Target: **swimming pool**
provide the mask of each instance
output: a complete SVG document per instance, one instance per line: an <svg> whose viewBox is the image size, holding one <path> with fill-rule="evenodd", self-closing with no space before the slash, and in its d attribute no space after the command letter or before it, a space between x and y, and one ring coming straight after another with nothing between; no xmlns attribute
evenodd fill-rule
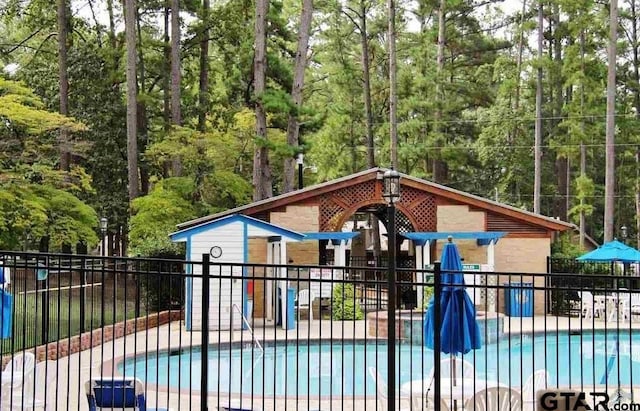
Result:
<svg viewBox="0 0 640 411"><path fill-rule="evenodd" d="M386 376L387 347L385 343L372 341L305 341L296 344L290 341L265 342L264 355L256 348L234 345L218 348L212 345L209 351L209 391L239 394L307 396L376 395L375 383L369 376L367 368L376 367L382 376ZM640 332L610 331L606 333L597 331L574 334L566 332L517 336L487 345L464 356L465 360L474 363L479 381L487 379L519 388L534 370L546 368L551 376L550 386L573 386L605 384L615 385L619 382L624 385L640 384ZM123 359L118 365L118 372L127 375L133 375L149 383L175 388L200 390L200 347L175 352L161 352ZM397 378L399 384L427 377L433 365L433 352L425 347L406 344L397 347ZM619 356L614 356L619 346Z"/></svg>

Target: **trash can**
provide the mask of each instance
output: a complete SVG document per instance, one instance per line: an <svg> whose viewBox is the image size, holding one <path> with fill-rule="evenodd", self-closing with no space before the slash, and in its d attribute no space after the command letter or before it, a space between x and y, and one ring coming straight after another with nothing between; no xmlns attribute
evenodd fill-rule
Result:
<svg viewBox="0 0 640 411"><path fill-rule="evenodd" d="M507 316L518 317L533 317L533 283L505 283L505 313Z"/></svg>

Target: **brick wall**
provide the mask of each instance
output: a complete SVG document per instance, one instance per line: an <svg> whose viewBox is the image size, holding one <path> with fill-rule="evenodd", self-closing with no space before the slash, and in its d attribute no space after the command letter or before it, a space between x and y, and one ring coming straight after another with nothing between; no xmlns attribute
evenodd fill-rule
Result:
<svg viewBox="0 0 640 411"><path fill-rule="evenodd" d="M437 208L437 230L440 232L459 232L464 231L468 232L485 230L485 213L480 211L469 211L469 207L465 205L439 205Z"/></svg>
<svg viewBox="0 0 640 411"><path fill-rule="evenodd" d="M149 329L155 328L173 321L183 320L183 311L163 311L163 312L121 322L58 341L36 347L24 351L32 353L36 356L36 361L55 360L89 349L125 336L131 334ZM11 361L12 355L6 355L2 357L2 369Z"/></svg>
<svg viewBox="0 0 640 411"><path fill-rule="evenodd" d="M546 273L547 269L547 258L550 254L551 243L549 238L503 238L498 243L495 250L496 270L500 272L523 273ZM534 283L532 276L512 276L511 280L506 276L500 276L499 281L499 285L510 281L515 282L533 282L536 286L543 287L545 284L544 276L536 277ZM545 298L543 290L536 290L534 293L534 314L544 315ZM499 296L499 311L504 312L504 295ZM501 289L500 293L505 293Z"/></svg>

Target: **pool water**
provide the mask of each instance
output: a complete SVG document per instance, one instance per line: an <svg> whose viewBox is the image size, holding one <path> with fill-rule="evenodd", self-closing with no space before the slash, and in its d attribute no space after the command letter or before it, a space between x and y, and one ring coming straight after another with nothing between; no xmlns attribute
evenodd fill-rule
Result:
<svg viewBox="0 0 640 411"><path fill-rule="evenodd" d="M217 348L212 346L209 350L209 391L240 394L306 396L335 395L375 395L376 389L375 383L367 371L369 367L375 367L382 377L386 376L387 347L385 343L372 341L332 341L281 342L273 343L265 342L264 353L251 345ZM477 379L496 381L515 387L522 386L535 369L547 369L551 377L550 386L572 386L578 388L582 385L606 384L611 385L628 385L640 383L640 333L626 331L584 332L575 336L567 332L527 335L503 339L462 356L475 366ZM118 372L127 375L134 375L146 382L176 388L200 390L201 355L199 346L178 352L163 352L128 358L119 363ZM433 351L421 346L403 344L397 347L397 379L399 384L428 377L433 364Z"/></svg>

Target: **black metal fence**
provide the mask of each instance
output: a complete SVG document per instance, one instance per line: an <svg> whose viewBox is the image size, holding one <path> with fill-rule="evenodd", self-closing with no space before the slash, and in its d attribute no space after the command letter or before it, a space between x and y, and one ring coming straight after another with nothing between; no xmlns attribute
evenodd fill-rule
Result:
<svg viewBox="0 0 640 411"><path fill-rule="evenodd" d="M600 274L464 273L477 277L465 291L476 308L482 347L455 356L425 346L425 306L410 310L387 308L386 268L359 267L374 272L372 278L347 275L354 267L334 267L224 264L188 261L13 253L3 253L2 266L12 274L0 301L3 365L0 408L27 409L37 400L55 410L88 410L91 400L114 400L99 388L107 382L132 377L147 405L180 410L236 409L266 410L489 409L535 409L535 394L540 388L603 393L628 405L639 395L640 364L640 290L619 285L630 277ZM412 288L417 295L436 295L444 316L454 311L442 298L453 291L452 285L442 281L436 264L436 272L398 268L398 288ZM569 301L569 309L549 314L559 292L580 297ZM388 350L394 350L395 391L388 392ZM443 343L452 330L436 318L436 341ZM389 312L393 313L395 327L389 328Z"/></svg>

